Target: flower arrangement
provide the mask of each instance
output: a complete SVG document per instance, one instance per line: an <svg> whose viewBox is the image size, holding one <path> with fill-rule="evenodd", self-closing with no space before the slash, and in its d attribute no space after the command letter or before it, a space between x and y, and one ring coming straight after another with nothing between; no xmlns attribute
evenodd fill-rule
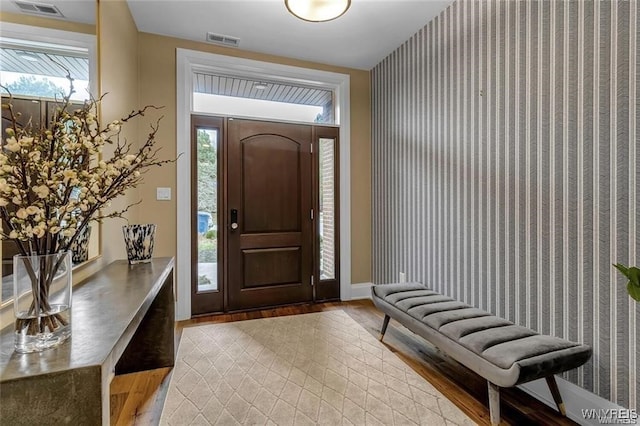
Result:
<svg viewBox="0 0 640 426"><path fill-rule="evenodd" d="M119 137L123 125L134 117L143 116L150 106L132 112L126 117L101 127L96 112L101 99L87 101L82 108L68 111L70 104L68 94L61 104L48 128L33 129L29 124L21 128L18 123L19 116L15 114L10 100L2 107L8 109L11 123L6 130L5 142L0 153L0 213L3 224L2 237L16 241L21 253L51 254L56 252L68 250L77 234L93 220L100 221L109 217L121 217L131 206L119 211L106 213L101 210L113 200L141 182L143 172L153 166L159 166L174 160L157 160L154 146L158 125L153 125L145 143L137 151L132 145ZM105 145L113 145L115 149L111 157L99 159Z"/></svg>
<svg viewBox="0 0 640 426"><path fill-rule="evenodd" d="M8 111L9 123L0 152L0 218L2 222L1 238L14 241L19 251L25 258L26 268L30 277L33 294L39 294L38 302L33 302L29 314L49 311L48 299L49 289L62 262L62 258L42 272L38 266L30 263L28 259L35 255L50 255L67 251L91 221L99 221L112 217L121 217L132 205L122 210L109 212L104 210L113 200L141 182L143 173L151 167L175 161L157 159L158 148L154 148L159 121L153 124L145 142L138 148L121 136L122 127L129 121L142 116L150 109L158 109L152 105L133 111L123 118L104 125L100 122L97 112L103 97L88 100L79 108L73 109L70 99L74 87L71 78L71 90L62 99L48 127L36 128L13 109L11 93L7 102L1 106ZM16 333L23 331L29 334L49 332L67 324L60 315L51 315L47 322L24 320L16 326ZM102 149L111 145L109 156Z"/></svg>

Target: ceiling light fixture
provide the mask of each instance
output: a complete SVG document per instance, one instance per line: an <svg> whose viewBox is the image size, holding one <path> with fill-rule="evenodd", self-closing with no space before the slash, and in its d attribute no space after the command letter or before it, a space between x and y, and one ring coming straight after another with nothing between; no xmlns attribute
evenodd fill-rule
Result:
<svg viewBox="0 0 640 426"><path fill-rule="evenodd" d="M352 0L284 0L285 4L290 13L303 20L311 22L326 22L337 18L341 16L349 9Z"/></svg>
<svg viewBox="0 0 640 426"><path fill-rule="evenodd" d="M255 82L253 85L253 88L257 90L264 90L268 87L266 83L259 82Z"/></svg>
<svg viewBox="0 0 640 426"><path fill-rule="evenodd" d="M41 58L34 53L28 52L21 52L17 55L21 58L31 62L38 62L40 59Z"/></svg>

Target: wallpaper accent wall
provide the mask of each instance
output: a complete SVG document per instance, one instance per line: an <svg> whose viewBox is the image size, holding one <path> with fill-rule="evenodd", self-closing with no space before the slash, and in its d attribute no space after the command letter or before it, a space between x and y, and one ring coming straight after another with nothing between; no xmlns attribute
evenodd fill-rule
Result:
<svg viewBox="0 0 640 426"><path fill-rule="evenodd" d="M594 358L582 368L565 374L565 379L628 408L639 408L640 306L628 297L623 280L611 263L640 264L639 70L639 7L637 1L534 1L466 0L455 2L372 70L373 182L373 276L376 283L397 281L400 271L448 295L543 333L587 343L594 348Z"/></svg>

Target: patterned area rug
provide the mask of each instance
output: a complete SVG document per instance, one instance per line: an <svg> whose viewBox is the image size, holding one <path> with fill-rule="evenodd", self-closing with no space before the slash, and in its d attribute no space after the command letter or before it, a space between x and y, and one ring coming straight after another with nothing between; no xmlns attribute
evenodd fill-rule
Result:
<svg viewBox="0 0 640 426"><path fill-rule="evenodd" d="M451 425L476 424L431 385L407 366L381 343L342 310L190 327L184 329L160 424L165 425L316 425Z"/></svg>

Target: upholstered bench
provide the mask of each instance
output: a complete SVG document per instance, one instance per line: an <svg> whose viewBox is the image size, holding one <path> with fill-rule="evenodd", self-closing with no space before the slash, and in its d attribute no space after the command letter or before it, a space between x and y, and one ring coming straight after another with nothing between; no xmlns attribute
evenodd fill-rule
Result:
<svg viewBox="0 0 640 426"><path fill-rule="evenodd" d="M491 423L497 425L500 420L500 387L509 387L545 377L559 411L566 416L564 406L553 374L578 367L588 361L592 354L591 347L555 337L538 334L534 331L437 293L418 283L400 283L396 284L373 285L372 290L372 301L385 315L380 337L382 341L390 319L394 319L488 381L490 417Z"/></svg>

